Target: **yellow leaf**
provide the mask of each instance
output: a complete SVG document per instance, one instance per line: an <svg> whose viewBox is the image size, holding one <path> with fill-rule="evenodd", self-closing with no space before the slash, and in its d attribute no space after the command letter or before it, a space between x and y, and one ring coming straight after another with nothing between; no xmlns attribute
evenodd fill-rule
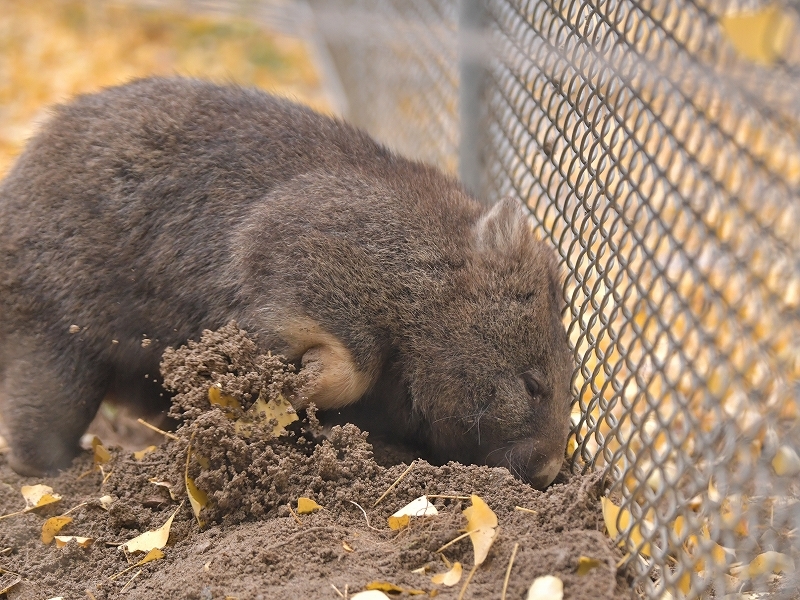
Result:
<svg viewBox="0 0 800 600"><path fill-rule="evenodd" d="M576 572L578 576L584 576L594 569L600 566L600 561L596 559L585 556L580 556L578 562L578 566Z"/></svg>
<svg viewBox="0 0 800 600"><path fill-rule="evenodd" d="M370 591L392 592L401 593L406 593L410 595L423 595L427 593L422 590L404 588L388 582L382 581L374 581L369 583L365 586L365 590ZM355 599L355 596L350 597Z"/></svg>
<svg viewBox="0 0 800 600"><path fill-rule="evenodd" d="M112 505L114 501L111 495L104 495L98 499L102 508L107 511L111 505Z"/></svg>
<svg viewBox="0 0 800 600"><path fill-rule="evenodd" d="M770 65L783 55L792 33L792 21L783 11L777 2L758 10L732 13L724 16L720 19L720 24L724 33L739 55L754 62Z"/></svg>
<svg viewBox="0 0 800 600"><path fill-rule="evenodd" d="M366 590L355 594L350 596L350 600L385 600L390 599L388 595L379 590Z"/></svg>
<svg viewBox="0 0 800 600"><path fill-rule="evenodd" d="M476 566L483 563L493 542L497 532L497 516L479 496L472 494L471 499L472 505L462 511L467 520L467 530L473 545L475 564Z"/></svg>
<svg viewBox="0 0 800 600"><path fill-rule="evenodd" d="M345 541L343 541L342 544L343 549L348 552L352 552L355 550Z"/></svg>
<svg viewBox="0 0 800 600"><path fill-rule="evenodd" d="M101 440L95 435L92 440L92 446L94 454L94 462L96 465L105 464L109 462L111 458L111 454L102 444Z"/></svg>
<svg viewBox="0 0 800 600"><path fill-rule="evenodd" d="M432 577L432 583L437 584L441 584L447 586L454 586L459 582L462 576L462 566L460 562L456 562L450 570L444 573L437 574Z"/></svg>
<svg viewBox="0 0 800 600"><path fill-rule="evenodd" d="M54 539L58 548L61 548L65 546L71 541L75 541L79 547L85 548L92 544L94 540L93 538L82 537L76 536L54 536Z"/></svg>
<svg viewBox="0 0 800 600"><path fill-rule="evenodd" d="M158 449L155 445L151 445L139 451L133 452L133 457L134 455L135 460L140 461L148 454L153 452Z"/></svg>
<svg viewBox="0 0 800 600"><path fill-rule="evenodd" d="M782 476L793 476L800 473L800 458L795 450L787 445L779 447L773 460L772 465L777 475Z"/></svg>
<svg viewBox="0 0 800 600"><path fill-rule="evenodd" d="M299 497L297 504L297 510L298 514L310 514L314 512L323 508L323 507L310 498L304 497Z"/></svg>
<svg viewBox="0 0 800 600"><path fill-rule="evenodd" d="M153 484L167 489L172 500L177 500L178 498L177 494L173 490L173 485L169 482L163 481L159 481L155 479L149 479L148 481Z"/></svg>
<svg viewBox="0 0 800 600"><path fill-rule="evenodd" d="M26 510L30 510L36 508L59 501L62 497L58 494L53 492L52 488L46 485L39 484L31 486L21 486L21 493L26 503Z"/></svg>
<svg viewBox="0 0 800 600"><path fill-rule="evenodd" d="M187 476L185 481L188 497L195 517L196 517L198 524L201 528L205 525L205 522L201 520L199 516L201 511L208 503L208 497L206 493L198 488L196 486L193 479Z"/></svg>
<svg viewBox="0 0 800 600"><path fill-rule="evenodd" d="M241 405L238 400L234 397L222 394L221 389L218 385L214 385L209 388L208 395L209 401L211 405L218 406L222 408L241 409Z"/></svg>
<svg viewBox="0 0 800 600"><path fill-rule="evenodd" d="M405 527L410 523L410 515L403 515L399 517L392 516L388 517L388 524L391 529L396 531Z"/></svg>
<svg viewBox="0 0 800 600"><path fill-rule="evenodd" d="M428 500L427 496L420 496L394 513L388 520L389 527L394 530L397 530L408 525L411 517L415 517L437 515L438 512L434 505Z"/></svg>
<svg viewBox="0 0 800 600"><path fill-rule="evenodd" d="M601 502L602 510L605 524L611 538L616 540L620 535L620 531L617 527L618 522L622 531L626 531L633 520L633 516L627 509L623 509L617 506L606 497L602 497ZM644 541L639 524L637 524L630 528L629 536L628 540L631 547L631 551L650 556L650 544Z"/></svg>
<svg viewBox="0 0 800 600"><path fill-rule="evenodd" d="M52 517L46 520L42 527L41 541L45 544L50 544L53 540L55 535L64 527L74 520L68 516L55 516L57 517Z"/></svg>
<svg viewBox="0 0 800 600"><path fill-rule="evenodd" d="M131 553L136 552L148 552L154 548L161 549L165 546L168 540L171 525L174 518L181 506L179 506L159 529L146 532L130 540L121 546Z"/></svg>
<svg viewBox="0 0 800 600"><path fill-rule="evenodd" d="M249 411L263 416L264 419L268 421L274 419L276 423L273 428L272 433L275 437L285 432L285 427L298 419L297 413L291 404L280 394L276 400L265 401L262 393Z"/></svg>
<svg viewBox="0 0 800 600"><path fill-rule="evenodd" d="M781 572L788 573L793 573L795 569L794 561L791 556L774 551L767 551L755 557L750 563L747 570L748 576L752 578L769 573L777 573Z"/></svg>
<svg viewBox="0 0 800 600"><path fill-rule="evenodd" d="M164 554L161 550L157 548L153 548L134 566L140 566L149 562L163 558Z"/></svg>
<svg viewBox="0 0 800 600"><path fill-rule="evenodd" d="M527 600L563 600L563 583L557 576L547 576L537 577L530 586L527 596Z"/></svg>

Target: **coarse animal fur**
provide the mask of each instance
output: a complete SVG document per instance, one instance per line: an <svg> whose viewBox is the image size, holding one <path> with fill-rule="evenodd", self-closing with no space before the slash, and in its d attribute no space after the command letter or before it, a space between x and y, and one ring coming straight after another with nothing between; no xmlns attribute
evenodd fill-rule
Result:
<svg viewBox="0 0 800 600"><path fill-rule="evenodd" d="M360 401L394 436L423 443L434 459L502 465L539 488L547 485L560 469L569 428L571 356L560 315L562 302L554 252L534 237L526 212L512 199L485 210L454 180L431 167L399 157L357 129L293 103L256 91L186 79L152 78L88 95L56 108L0 186L0 405L13 468L21 473L43 473L66 465L105 394L152 396L162 390L155 376L162 351L234 320L256 335L259 344L320 372L315 385L293 400L298 408L311 400L323 409L337 409Z"/></svg>

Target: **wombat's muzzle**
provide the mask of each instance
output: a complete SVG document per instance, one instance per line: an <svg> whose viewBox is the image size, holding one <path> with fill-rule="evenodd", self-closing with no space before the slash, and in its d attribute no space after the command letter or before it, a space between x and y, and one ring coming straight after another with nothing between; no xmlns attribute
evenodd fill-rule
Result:
<svg viewBox="0 0 800 600"><path fill-rule="evenodd" d="M560 470L564 459L564 448L557 449L546 447L541 440L530 439L516 442L504 448L488 453L485 463L491 466L502 466L508 468L511 473L537 489L543 490L553 481Z"/></svg>

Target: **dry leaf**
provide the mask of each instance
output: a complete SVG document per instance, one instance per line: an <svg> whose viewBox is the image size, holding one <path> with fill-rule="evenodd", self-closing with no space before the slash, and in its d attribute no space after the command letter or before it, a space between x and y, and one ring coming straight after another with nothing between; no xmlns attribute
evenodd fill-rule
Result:
<svg viewBox="0 0 800 600"><path fill-rule="evenodd" d="M177 494L173 490L173 485L169 482L163 481L159 481L155 479L149 479L148 481L153 484L167 489L172 500L178 500Z"/></svg>
<svg viewBox="0 0 800 600"><path fill-rule="evenodd" d="M454 586L459 582L462 576L462 566L460 562L456 562L448 572L437 574L432 577L432 583L437 584L442 584L446 586Z"/></svg>
<svg viewBox="0 0 800 600"><path fill-rule="evenodd" d="M86 548L93 543L94 539L85 537L73 536L54 536L54 539L58 548L61 548L65 546L71 541L75 541L79 547Z"/></svg>
<svg viewBox="0 0 800 600"><path fill-rule="evenodd" d="M95 435L92 440L92 447L94 454L94 464L96 465L105 464L109 462L111 458L111 454L102 444L101 440Z"/></svg>
<svg viewBox="0 0 800 600"><path fill-rule="evenodd" d="M310 514L314 512L323 508L323 507L310 498L304 497L299 497L297 503L297 514Z"/></svg>
<svg viewBox="0 0 800 600"><path fill-rule="evenodd" d="M45 544L50 544L62 528L73 521L72 517L66 516L55 516L57 517L52 517L46 520L42 527L41 541Z"/></svg>
<svg viewBox="0 0 800 600"><path fill-rule="evenodd" d="M113 504L114 500L111 495L104 495L98 499L100 505L104 510L108 510L111 505Z"/></svg>
<svg viewBox="0 0 800 600"><path fill-rule="evenodd" d="M785 445L778 448L775 456L772 461L772 466L778 476L793 476L800 473L800 458L795 450Z"/></svg>
<svg viewBox="0 0 800 600"><path fill-rule="evenodd" d="M162 549L168 541L170 528L174 517L180 508L180 505L159 529L146 532L130 540L121 546L130 553L137 552L144 552L146 553L155 548Z"/></svg>
<svg viewBox="0 0 800 600"><path fill-rule="evenodd" d="M617 506L606 497L601 497L601 505L605 524L611 538L615 540L620 536L620 529L625 532L633 520L633 516L627 509L623 509ZM644 541L639 524L637 524L630 528L629 541L632 547L631 550L648 556L650 555L650 544ZM621 528L616 527L618 522Z"/></svg>
<svg viewBox="0 0 800 600"><path fill-rule="evenodd" d="M579 556L578 566L576 572L577 576L584 576L594 569L600 566L600 561L596 559L585 556Z"/></svg>
<svg viewBox="0 0 800 600"><path fill-rule="evenodd" d="M398 530L408 525L411 517L427 516L432 515L437 515L438 512L434 505L430 503L426 495L417 498L397 511L388 518L388 525L393 530Z"/></svg>
<svg viewBox="0 0 800 600"><path fill-rule="evenodd" d="M548 575L548 576L537 577L533 582L528 591L527 600L563 600L563 582L557 577Z"/></svg>
<svg viewBox="0 0 800 600"><path fill-rule="evenodd" d="M267 423L274 419L275 423L272 429L272 434L277 437L285 432L285 427L291 423L298 420L296 412L290 403L280 394L276 400L265 401L262 393L246 414L257 415ZM236 421L235 428L236 432L242 435L247 436L254 425L251 419L245 417Z"/></svg>
<svg viewBox="0 0 800 600"><path fill-rule="evenodd" d="M135 566L140 566L149 562L163 558L164 554L161 550L157 548L153 548L138 562L137 562Z"/></svg>
<svg viewBox="0 0 800 600"><path fill-rule="evenodd" d="M343 541L342 544L343 549L348 552L352 552L355 550L345 541Z"/></svg>
<svg viewBox="0 0 800 600"><path fill-rule="evenodd" d="M209 401L211 405L219 406L222 408L230 408L241 409L241 405L235 397L223 394L219 385L215 384L210 387L208 393Z"/></svg>
<svg viewBox="0 0 800 600"><path fill-rule="evenodd" d="M472 494L471 499L472 505L462 511L467 520L467 530L473 545L476 566L482 564L485 559L497 533L497 516L479 496Z"/></svg>
<svg viewBox="0 0 800 600"><path fill-rule="evenodd" d="M389 599L389 596L381 591L377 590L367 590L365 591L359 592L350 596L350 600L385 600Z"/></svg>
<svg viewBox="0 0 800 600"><path fill-rule="evenodd" d="M374 581L367 584L364 588L368 591L394 592L401 593L406 593L410 595L426 595L425 591L421 590L405 588L396 585L389 582L381 581Z"/></svg>
<svg viewBox="0 0 800 600"><path fill-rule="evenodd" d="M22 486L20 491L26 503L26 511L59 501L62 497L58 494L53 492L52 488L46 485L39 484L31 486Z"/></svg>
<svg viewBox="0 0 800 600"><path fill-rule="evenodd" d="M200 512L208 503L208 495L197 487L192 478L186 476L186 481L185 481L187 493L193 512L198 524L201 528L205 525L204 521L199 518Z"/></svg>
<svg viewBox="0 0 800 600"><path fill-rule="evenodd" d="M770 65L783 55L792 33L792 21L783 11L777 2L760 9L752 11L734 13L723 16L719 22L727 38L742 57L763 64Z"/></svg>
<svg viewBox="0 0 800 600"><path fill-rule="evenodd" d="M767 551L755 557L750 563L746 572L748 576L752 578L769 573L777 573L781 572L788 573L793 573L795 569L794 561L791 556L774 551Z"/></svg>
<svg viewBox="0 0 800 600"><path fill-rule="evenodd" d="M140 461L148 454L153 452L158 449L155 445L151 445L139 451L133 452L133 457L134 455L135 460Z"/></svg>

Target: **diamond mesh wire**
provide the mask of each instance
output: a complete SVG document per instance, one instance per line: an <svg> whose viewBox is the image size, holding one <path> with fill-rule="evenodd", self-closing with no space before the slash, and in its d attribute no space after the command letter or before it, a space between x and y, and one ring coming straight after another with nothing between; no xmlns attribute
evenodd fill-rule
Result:
<svg viewBox="0 0 800 600"><path fill-rule="evenodd" d="M565 274L566 320L576 359L574 427L571 458L575 469L604 469L610 474L610 516L636 574L635 589L647 597L770 593L775 597L793 597L798 584L785 561L800 556L795 535L800 519L797 477L784 463L800 450L800 235L800 46L792 37L768 66L741 57L722 23L730 16L758 10L797 30L795 8L751 2L746 5L687 0L509 1L487 1L485 110L482 118L484 195L495 199L511 193L528 203L539 234L557 247ZM350 103L350 118L401 151L455 171L458 142L458 3L450 1L376 2L352 0L337 25L329 3L315 6L327 37Z"/></svg>

